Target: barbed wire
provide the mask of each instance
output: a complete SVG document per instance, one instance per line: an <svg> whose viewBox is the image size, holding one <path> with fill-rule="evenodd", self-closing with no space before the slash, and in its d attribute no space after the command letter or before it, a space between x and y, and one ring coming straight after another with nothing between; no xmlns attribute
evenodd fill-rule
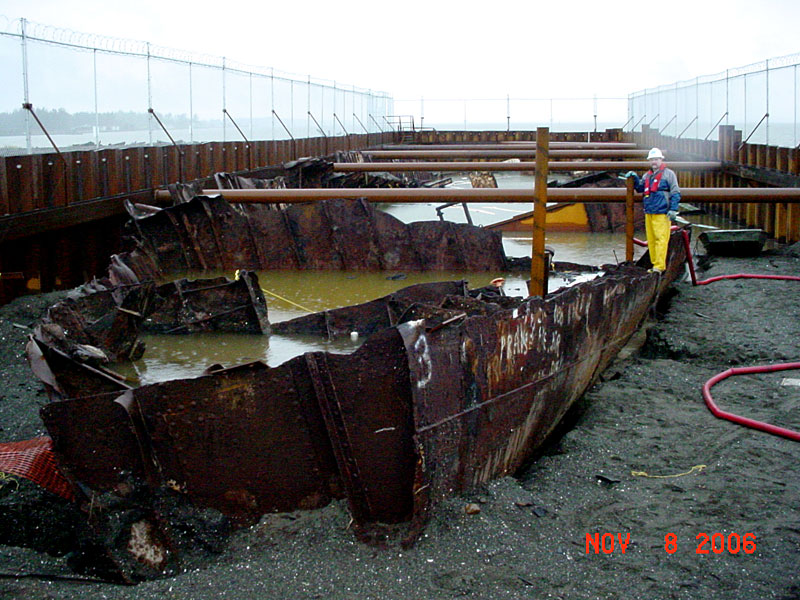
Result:
<svg viewBox="0 0 800 600"><path fill-rule="evenodd" d="M4 15L0 14L0 33L11 33L9 34L19 33L20 19L12 19Z"/></svg>
<svg viewBox="0 0 800 600"><path fill-rule="evenodd" d="M94 52L131 56L139 58L173 62L201 67L220 69L237 73L285 81L340 89L358 94L389 98L389 93L355 86L338 84L331 80L277 70L272 67L247 64L229 60L224 57L156 45L145 41L114 37L68 29L21 19L12 19L0 14L0 35L22 38L24 21L24 35L27 41L66 47L77 51Z"/></svg>

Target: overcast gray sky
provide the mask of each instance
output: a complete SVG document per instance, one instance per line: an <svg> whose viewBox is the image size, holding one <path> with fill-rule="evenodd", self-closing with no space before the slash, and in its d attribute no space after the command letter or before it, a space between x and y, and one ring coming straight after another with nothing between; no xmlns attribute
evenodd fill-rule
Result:
<svg viewBox="0 0 800 600"><path fill-rule="evenodd" d="M797 34L800 23L800 3L796 0L730 0L726 2L679 0L657 2L564 0L554 1L447 2L415 0L393 3L344 0L333 2L210 2L178 0L0 0L0 14L10 19L24 17L32 21L78 31L147 41L158 45L229 57L233 60L388 92L397 98L434 97L463 98L496 97L623 96L635 91L800 51Z"/></svg>

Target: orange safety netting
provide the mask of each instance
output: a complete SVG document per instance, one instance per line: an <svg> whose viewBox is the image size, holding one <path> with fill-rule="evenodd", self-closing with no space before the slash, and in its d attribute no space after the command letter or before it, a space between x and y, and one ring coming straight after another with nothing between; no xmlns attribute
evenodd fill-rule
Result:
<svg viewBox="0 0 800 600"><path fill-rule="evenodd" d="M0 444L0 473L5 473L29 479L47 490L71 501L74 497L73 488L69 481L59 471L53 451L51 438L44 436L29 440Z"/></svg>

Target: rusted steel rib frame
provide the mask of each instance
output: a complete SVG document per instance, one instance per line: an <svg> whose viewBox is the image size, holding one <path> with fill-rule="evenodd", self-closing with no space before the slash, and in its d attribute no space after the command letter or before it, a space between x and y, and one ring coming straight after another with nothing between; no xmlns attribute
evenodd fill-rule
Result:
<svg viewBox="0 0 800 600"><path fill-rule="evenodd" d="M363 188L359 189L273 189L222 190L204 189L202 195L213 196L220 195L230 202L243 203L251 202L268 204L313 202L326 199L350 199L363 198L369 201L401 203L458 201L471 203L480 202L509 203L534 202L536 192L532 189L510 189L494 188L466 189L440 188ZM681 197L686 200L737 203L800 203L800 188L681 188ZM548 188L548 200L556 202L625 202L626 192L625 188ZM165 191L156 191L156 199L167 198L170 194Z"/></svg>
<svg viewBox="0 0 800 600"><path fill-rule="evenodd" d="M409 162L332 163L334 172L420 172L424 171L447 172L480 171L507 171L511 172L536 170L534 161L511 162L490 161L482 162ZM619 171L636 170L645 171L651 167L647 161L549 161L548 171ZM699 162L670 162L669 167L676 171L715 171L721 169L721 163L713 161L703 161Z"/></svg>
<svg viewBox="0 0 800 600"><path fill-rule="evenodd" d="M333 200L312 205L293 206L277 211L251 212L236 210L221 197L199 196L189 202L177 205L136 221L139 248L118 257L140 279L165 275L171 272L203 269L205 264L232 272L236 268L273 269L436 270L462 269L489 270L503 269L505 264L501 236L494 232L461 224L434 222L404 224L392 216L378 210L365 201ZM247 235L252 229L257 235Z"/></svg>

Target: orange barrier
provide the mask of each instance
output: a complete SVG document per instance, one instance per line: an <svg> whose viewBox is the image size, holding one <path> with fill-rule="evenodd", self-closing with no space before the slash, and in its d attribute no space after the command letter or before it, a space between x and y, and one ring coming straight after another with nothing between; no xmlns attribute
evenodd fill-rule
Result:
<svg viewBox="0 0 800 600"><path fill-rule="evenodd" d="M49 491L71 501L75 497L72 486L60 471L52 447L52 441L50 437L43 436L29 440L0 444L0 472L25 478L30 480Z"/></svg>

